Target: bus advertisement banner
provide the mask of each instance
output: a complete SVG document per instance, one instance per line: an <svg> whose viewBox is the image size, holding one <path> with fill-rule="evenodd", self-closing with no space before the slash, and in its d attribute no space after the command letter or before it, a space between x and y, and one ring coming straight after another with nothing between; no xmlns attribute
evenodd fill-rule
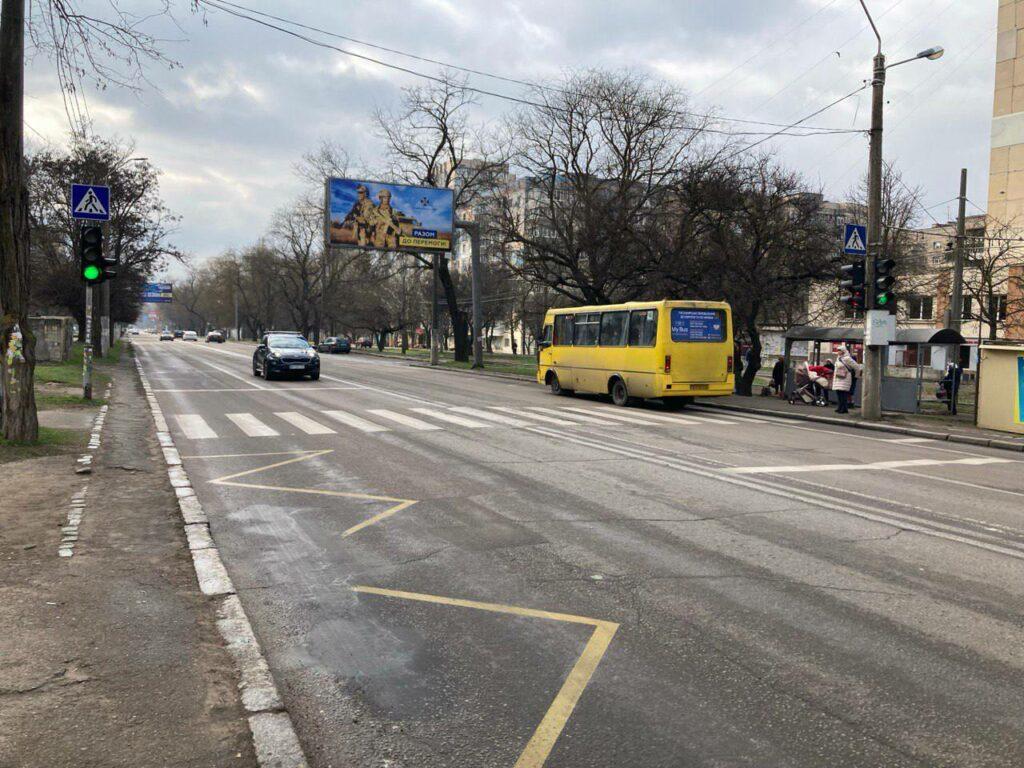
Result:
<svg viewBox="0 0 1024 768"><path fill-rule="evenodd" d="M670 318L672 342L722 342L725 337L725 329L724 314L720 310L708 309L704 310L692 309L672 308Z"/></svg>
<svg viewBox="0 0 1024 768"><path fill-rule="evenodd" d="M328 215L327 239L330 246L413 252L451 251L454 225L454 208L453 189L417 186L351 179L332 178L325 183Z"/></svg>

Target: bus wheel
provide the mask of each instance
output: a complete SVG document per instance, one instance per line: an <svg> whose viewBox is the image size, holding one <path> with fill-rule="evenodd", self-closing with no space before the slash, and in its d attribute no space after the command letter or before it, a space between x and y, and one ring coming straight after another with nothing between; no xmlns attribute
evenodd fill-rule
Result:
<svg viewBox="0 0 1024 768"><path fill-rule="evenodd" d="M618 406L627 406L634 400L628 394L625 382L621 378L616 378L611 385L611 395L614 404Z"/></svg>
<svg viewBox="0 0 1024 768"><path fill-rule="evenodd" d="M549 385L552 394L562 396L571 394L572 390L563 389L559 380L557 374L551 373L549 380Z"/></svg>

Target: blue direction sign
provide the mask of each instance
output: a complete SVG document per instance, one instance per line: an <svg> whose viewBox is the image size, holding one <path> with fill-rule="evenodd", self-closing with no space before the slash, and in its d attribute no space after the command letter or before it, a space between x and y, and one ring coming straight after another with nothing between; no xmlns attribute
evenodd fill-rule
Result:
<svg viewBox="0 0 1024 768"><path fill-rule="evenodd" d="M144 303L169 303L173 301L173 292L172 284L168 283L148 283L144 285L141 302Z"/></svg>
<svg viewBox="0 0 1024 768"><path fill-rule="evenodd" d="M71 216L75 219L98 221L108 221L110 217L110 191L109 186L78 184L71 184Z"/></svg>
<svg viewBox="0 0 1024 768"><path fill-rule="evenodd" d="M866 256L867 252L867 239L866 226L857 224L845 223L843 254L859 256Z"/></svg>

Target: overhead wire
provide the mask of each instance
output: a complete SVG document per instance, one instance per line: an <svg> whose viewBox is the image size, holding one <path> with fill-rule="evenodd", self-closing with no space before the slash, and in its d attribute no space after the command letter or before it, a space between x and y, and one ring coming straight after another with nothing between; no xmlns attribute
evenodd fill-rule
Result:
<svg viewBox="0 0 1024 768"><path fill-rule="evenodd" d="M200 4L216 7L237 17L247 19L314 44L410 74L439 81L443 79L318 41L247 15L251 14L297 28L438 66L529 88L555 93L567 93L565 89L534 81L519 79L420 55L370 42L263 11L229 0L198 0ZM687 110L672 110L671 112L680 116L751 125L761 125L775 128L786 127L784 123L726 116ZM540 103L467 85L467 90L485 95L535 106ZM858 132L854 129L819 126L806 126L809 135ZM743 132L712 130L711 132L730 135L760 135L753 131Z"/></svg>

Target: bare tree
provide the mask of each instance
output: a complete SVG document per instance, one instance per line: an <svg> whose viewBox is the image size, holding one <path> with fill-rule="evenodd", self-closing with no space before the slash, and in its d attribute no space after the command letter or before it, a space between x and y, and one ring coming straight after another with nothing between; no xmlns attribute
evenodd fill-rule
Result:
<svg viewBox="0 0 1024 768"><path fill-rule="evenodd" d="M985 239L974 242L968 239L963 284L965 319L977 320L990 341L998 338L1000 331L1021 325L1024 321L1024 279L1021 268L1024 263L1024 246L1019 237L1021 229L1016 220L1006 223L987 218Z"/></svg>
<svg viewBox="0 0 1024 768"><path fill-rule="evenodd" d="M386 174L391 180L454 189L456 211L475 205L493 187L493 179L507 166L497 143L484 132L471 128L468 112L474 101L463 80L446 75L442 82L405 89L401 106L395 111L378 110L376 117L378 131L385 144L387 161ZM460 304L446 255L439 256L438 276L453 327L456 360L469 360L468 315ZM432 259L429 255L418 254L414 257L422 268L431 269Z"/></svg>
<svg viewBox="0 0 1024 768"><path fill-rule="evenodd" d="M538 105L523 109L510 120L509 131L514 137L514 163L527 176L505 194L499 225L510 267L529 281L549 286L553 292L574 302L601 303L646 295L653 275L658 274L664 234L670 222L680 213L672 191L705 126L687 115L685 98L667 85L651 85L638 75L588 71L570 76L556 88L538 88L531 97Z"/></svg>
<svg viewBox="0 0 1024 768"><path fill-rule="evenodd" d="M82 81L90 79L102 88L112 84L137 88L146 62L174 64L161 53L158 41L143 30L143 23L153 15L139 16L120 10L116 1L109 2L105 17L82 13L73 0L31 0L31 21L26 25L26 0L2 0L0 7L0 401L0 434L7 439L34 442L39 437L34 394L35 337L28 320L31 273L27 183L23 160L23 117L25 40L27 35L35 50L53 59L73 128L81 130L89 122L80 91ZM158 15L169 12L169 0L160 0Z"/></svg>
<svg viewBox="0 0 1024 768"><path fill-rule="evenodd" d="M284 306L295 329L307 337L313 329L320 327L319 308L324 275L323 258L323 214L321 206L313 205L306 199L299 199L294 205L280 210L274 216L270 231L269 243L276 253Z"/></svg>

